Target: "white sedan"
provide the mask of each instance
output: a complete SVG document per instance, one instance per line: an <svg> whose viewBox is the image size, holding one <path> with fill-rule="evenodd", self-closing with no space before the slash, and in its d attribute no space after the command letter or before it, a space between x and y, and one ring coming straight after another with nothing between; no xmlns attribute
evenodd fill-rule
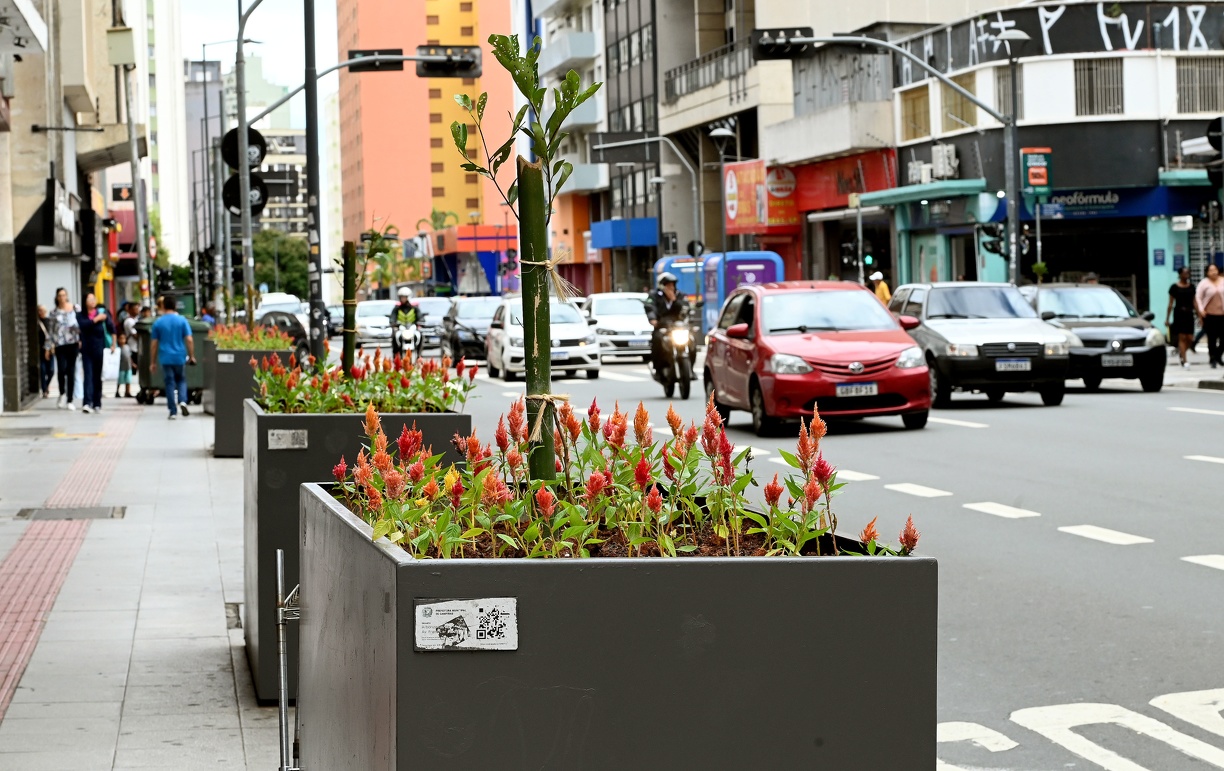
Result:
<svg viewBox="0 0 1224 771"><path fill-rule="evenodd" d="M646 293L614 292L593 294L584 300L582 307L584 313L594 325L602 356L641 356L645 361L650 361L652 328L645 310L649 297Z"/></svg>
<svg viewBox="0 0 1224 771"><path fill-rule="evenodd" d="M550 299L550 350L551 370L570 376L584 370L588 379L598 378L600 371L600 358L598 341L588 322L572 303ZM506 299L495 311L486 339L487 362L490 376L502 375L508 382L517 379L525 369L525 337L522 320L522 302L520 298Z"/></svg>
<svg viewBox="0 0 1224 771"><path fill-rule="evenodd" d="M393 300L366 300L358 303L356 309L356 340L358 344L390 345L391 341L390 313L397 303Z"/></svg>

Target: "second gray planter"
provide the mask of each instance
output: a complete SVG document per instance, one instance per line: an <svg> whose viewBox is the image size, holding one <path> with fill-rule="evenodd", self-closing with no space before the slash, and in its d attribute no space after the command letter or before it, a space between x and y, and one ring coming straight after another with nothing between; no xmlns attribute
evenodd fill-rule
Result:
<svg viewBox="0 0 1224 771"><path fill-rule="evenodd" d="M243 425L244 419L244 401L256 397L254 374L250 364L251 357L261 362L266 355L276 358L287 368L291 351L231 350L217 349L214 356L214 438L213 457L243 457L244 449Z"/></svg>
<svg viewBox="0 0 1224 771"><path fill-rule="evenodd" d="M276 549L285 550L285 586L290 589L299 582L299 487L304 483L331 481L333 467L343 455L351 466L367 439L364 433L364 413L313 414L272 414L264 412L252 398L243 403L244 473L244 634L257 697L267 702L277 698L277 653L275 619ZM385 433L393 443L404 426L421 429L424 445L443 457L442 465L462 461L450 441L456 432L465 436L471 433L471 416L452 413L385 413L380 415ZM290 698L295 697L297 674L297 625L289 624Z"/></svg>

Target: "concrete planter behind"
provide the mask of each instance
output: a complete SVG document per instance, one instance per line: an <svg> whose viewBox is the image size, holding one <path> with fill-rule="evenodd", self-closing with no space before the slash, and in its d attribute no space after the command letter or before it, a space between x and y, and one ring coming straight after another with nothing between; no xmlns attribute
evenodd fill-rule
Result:
<svg viewBox="0 0 1224 771"><path fill-rule="evenodd" d="M303 770L349 768L380 771L426 768L471 769L778 768L930 770L936 763L937 563L932 558L733 558L519 560L416 560L385 540L370 542L371 528L318 485L301 490L301 660L297 717ZM516 597L518 648L513 651L415 651L414 601Z"/></svg>
<svg viewBox="0 0 1224 771"><path fill-rule="evenodd" d="M291 351L241 350L225 350L219 349L215 351L214 419L214 438L213 457L243 457L244 449L244 401L256 397L254 375L249 363L252 357L262 361L265 356L277 357L284 366L288 367Z"/></svg>
<svg viewBox="0 0 1224 771"><path fill-rule="evenodd" d="M199 360L203 369L203 379L204 383L201 400L202 411L206 414L215 415L216 355L216 342L209 338L204 338L200 343L199 354Z"/></svg>
<svg viewBox="0 0 1224 771"><path fill-rule="evenodd" d="M290 588L299 582L299 485L310 482L326 482L332 479L332 468L343 455L351 465L366 439L363 428L364 413L322 414L266 414L252 398L244 402L244 567L245 599L243 623L248 656L258 699L271 701L277 698L277 654L275 620L275 553L278 548L285 550L286 587ZM443 457L443 464L461 461L450 442L456 432L466 436L471 430L471 416L452 413L390 413L381 415L384 430L393 442L406 424L410 429L414 423L424 434L424 445ZM290 697L296 692L297 625L289 624Z"/></svg>

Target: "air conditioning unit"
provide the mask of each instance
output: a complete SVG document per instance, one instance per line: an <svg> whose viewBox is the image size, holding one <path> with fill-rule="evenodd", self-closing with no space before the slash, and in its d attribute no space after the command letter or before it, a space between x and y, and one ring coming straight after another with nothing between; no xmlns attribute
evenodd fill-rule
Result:
<svg viewBox="0 0 1224 771"><path fill-rule="evenodd" d="M933 179L933 164L927 163L922 163L920 171L920 177L919 184L930 184Z"/></svg>
<svg viewBox="0 0 1224 771"><path fill-rule="evenodd" d="M956 156L956 147L948 144L938 144L932 147L932 176L937 179L952 179L957 177L959 162Z"/></svg>
<svg viewBox="0 0 1224 771"><path fill-rule="evenodd" d="M925 164L917 160L908 162L907 169L907 184L920 184L922 177L922 170Z"/></svg>

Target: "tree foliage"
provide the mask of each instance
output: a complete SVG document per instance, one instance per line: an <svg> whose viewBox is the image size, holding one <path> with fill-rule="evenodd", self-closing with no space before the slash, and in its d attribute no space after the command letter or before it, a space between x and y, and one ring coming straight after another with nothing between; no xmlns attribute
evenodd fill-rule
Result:
<svg viewBox="0 0 1224 771"><path fill-rule="evenodd" d="M292 237L275 230L262 230L256 234L253 240L253 249L255 265L254 274L255 286L266 283L270 291L276 291L278 271L280 291L289 293L305 299L308 294L308 251L305 239Z"/></svg>

